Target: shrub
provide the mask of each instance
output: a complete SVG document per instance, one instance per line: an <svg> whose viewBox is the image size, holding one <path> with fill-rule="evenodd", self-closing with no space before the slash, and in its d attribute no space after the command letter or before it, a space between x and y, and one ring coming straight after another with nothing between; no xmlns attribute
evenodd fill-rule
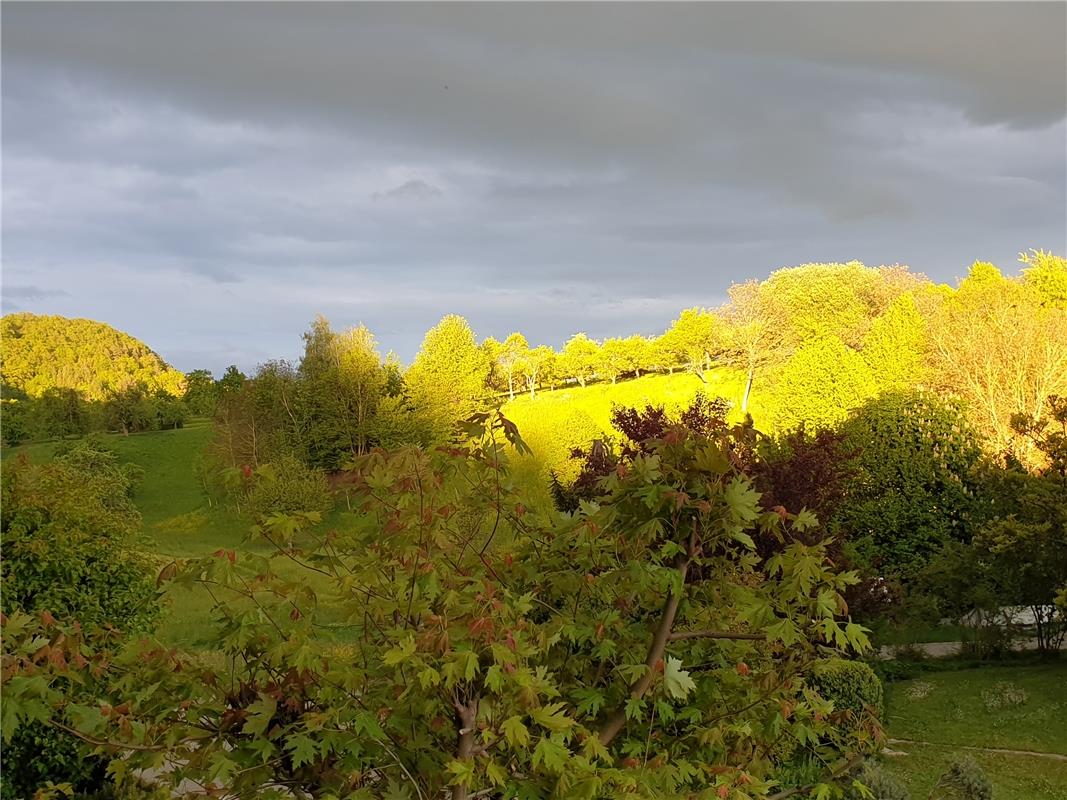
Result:
<svg viewBox="0 0 1067 800"><path fill-rule="evenodd" d="M5 800L22 800L33 796L37 789L52 781L69 783L73 791L79 795L90 793L106 784L107 760L102 758L86 758L80 753L78 740L44 723L35 722L19 729L10 741L4 744L4 765L0 789L0 796Z"/></svg>
<svg viewBox="0 0 1067 800"><path fill-rule="evenodd" d="M811 682L823 698L833 701L835 710L849 710L858 716L866 710L873 710L879 715L883 712L884 698L883 687L875 671L867 664L861 661L834 658L824 660L816 664L811 677Z"/></svg>
<svg viewBox="0 0 1067 800"><path fill-rule="evenodd" d="M909 800L910 796L908 791L902 782L882 769L878 764L867 761L855 778L866 787L869 794L864 793L853 785L847 790L844 800Z"/></svg>
<svg viewBox="0 0 1067 800"><path fill-rule="evenodd" d="M308 468L295 457L286 455L269 464L263 465L255 471L248 495L248 509L256 518L263 518L271 514L314 511L325 513L333 507L333 500L328 482L321 471Z"/></svg>
<svg viewBox="0 0 1067 800"><path fill-rule="evenodd" d="M132 540L141 520L130 498L133 482L113 454L90 441L81 441L64 450L51 464L35 465L22 458L4 470L1 525L4 541L2 573L4 611L47 611L56 618L78 620L91 640L100 626L114 625L128 631L148 630L157 614L156 591L148 562L131 547ZM107 758L84 756L73 737L38 722L18 729L4 747L3 798L29 798L46 782L69 782L74 790L81 792L104 788ZM83 699L73 687L70 695Z"/></svg>
<svg viewBox="0 0 1067 800"><path fill-rule="evenodd" d="M831 718L839 735L849 746L867 754L873 754L881 747L881 730L878 720L882 715L884 707L884 695L882 683L872 668L864 662L831 657L816 663L811 673L809 682L822 698L833 703L833 711Z"/></svg>
<svg viewBox="0 0 1067 800"><path fill-rule="evenodd" d="M930 795L931 800L992 800L993 794L991 785L980 766L970 758L957 758L951 764L949 768L939 779Z"/></svg>
<svg viewBox="0 0 1067 800"><path fill-rule="evenodd" d="M273 556L223 550L187 564L173 579L210 586L220 599L209 635L218 657L178 653L149 643L117 658L105 648L90 649L80 672L94 699L92 707L61 693L71 667L34 661L41 635L68 660L69 631L23 614L7 618L3 635L5 711L16 727L31 716L53 715L128 752L123 765L133 770L169 760L180 766L159 781L217 781L228 796L255 797L286 791L305 796L538 797L679 797L694 793L729 793L738 774L747 774L752 796L767 796L772 767L764 755L781 735L810 744L821 765L815 777L837 783L858 753L837 732L829 703L796 678L827 653L867 647L863 628L839 616L842 590L856 576L837 573L821 545L794 544L764 562L756 553L751 531L805 532L809 518L762 509L750 479L731 462L731 435L703 436L678 426L605 482L606 495L564 520L528 505L506 472L509 447L526 452L512 422L488 415L472 420L472 438L448 448L372 453L358 460L351 475L358 509L326 537L301 535L309 514L272 519ZM94 711L107 702L128 724L105 723ZM344 657L323 628L347 628ZM681 762L725 766L720 774L678 768ZM27 694L27 684L52 693L46 706ZM164 752L145 752L144 742L160 742Z"/></svg>

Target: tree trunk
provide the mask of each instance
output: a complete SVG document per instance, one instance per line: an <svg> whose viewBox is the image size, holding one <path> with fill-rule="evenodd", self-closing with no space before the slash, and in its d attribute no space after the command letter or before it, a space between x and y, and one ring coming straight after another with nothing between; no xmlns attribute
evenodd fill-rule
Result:
<svg viewBox="0 0 1067 800"><path fill-rule="evenodd" d="M748 372L746 384L741 407L742 413L747 413L749 399L754 377L754 368L750 367Z"/></svg>
<svg viewBox="0 0 1067 800"><path fill-rule="evenodd" d="M673 627L685 588L685 582L697 543L696 527L689 536L686 554L678 554L676 568L680 575L681 592L677 594L669 593L662 614L646 658L646 673L630 687L629 697L640 698L648 689L652 681L653 672L662 658ZM600 743L606 746L621 732L626 722L625 703L606 721L599 734Z"/></svg>
<svg viewBox="0 0 1067 800"><path fill-rule="evenodd" d="M509 399L514 400L513 375L510 369L508 372L508 383Z"/></svg>
<svg viewBox="0 0 1067 800"><path fill-rule="evenodd" d="M479 700L475 698L465 705L454 700L454 706L457 712L457 758L464 761L469 760L473 757L476 731L475 726ZM452 800L467 800L470 794L470 788L462 785L457 785L453 787L451 796Z"/></svg>

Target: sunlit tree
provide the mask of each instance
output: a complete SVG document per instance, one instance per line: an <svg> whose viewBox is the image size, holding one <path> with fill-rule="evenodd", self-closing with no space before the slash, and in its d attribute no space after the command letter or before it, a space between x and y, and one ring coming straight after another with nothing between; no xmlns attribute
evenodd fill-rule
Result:
<svg viewBox="0 0 1067 800"><path fill-rule="evenodd" d="M476 409L478 398L482 396L489 368L484 351L477 345L473 332L465 319L457 315L447 315L426 334L419 351L405 376L405 381L416 408L428 418L438 438L447 437L456 421L469 416Z"/></svg>
<svg viewBox="0 0 1067 800"><path fill-rule="evenodd" d="M596 376L600 349L598 344L583 333L577 333L566 343L560 357L560 369L567 375L574 378L583 387Z"/></svg>

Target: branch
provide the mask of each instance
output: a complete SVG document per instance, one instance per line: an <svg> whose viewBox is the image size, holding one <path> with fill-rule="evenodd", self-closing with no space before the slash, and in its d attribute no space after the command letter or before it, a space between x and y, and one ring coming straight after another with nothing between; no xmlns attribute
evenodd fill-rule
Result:
<svg viewBox="0 0 1067 800"><path fill-rule="evenodd" d="M689 537L689 545L685 556L679 554L677 567L680 577L681 589L678 594L669 593L656 631L649 648L645 663L646 667L645 674L632 685L629 692L630 698L640 698L649 688L656 665L663 657L680 604L689 567L696 551L696 531L694 522L694 528ZM599 738L602 745L607 746L620 733L626 722L625 703L611 715L600 732Z"/></svg>
<svg viewBox="0 0 1067 800"><path fill-rule="evenodd" d="M670 634L667 640L672 641L695 639L718 639L741 640L766 640L766 635L762 633L755 633L735 632L711 630L698 631L680 632Z"/></svg>

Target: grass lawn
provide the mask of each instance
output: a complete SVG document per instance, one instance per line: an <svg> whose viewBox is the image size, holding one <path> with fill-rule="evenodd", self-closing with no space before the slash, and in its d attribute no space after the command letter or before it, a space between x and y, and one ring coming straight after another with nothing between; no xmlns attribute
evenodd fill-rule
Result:
<svg viewBox="0 0 1067 800"><path fill-rule="evenodd" d="M576 477L579 464L569 456L573 448L587 446L593 439L607 435L618 438L609 421L615 405L642 408L647 405L664 405L669 411L684 408L700 390L711 397L723 397L734 405L733 417L739 421L742 416L737 409L744 390L744 373L729 368L715 368L705 373L705 381L690 372L676 371L673 375L655 374L613 383L603 382L539 392L535 399L524 393L503 405L502 412L517 425L522 436L533 451L533 456L517 458L513 467L516 481L531 491L535 502L548 504L547 484L552 471L566 482ZM759 426L761 411L759 392L754 390L749 408Z"/></svg>
<svg viewBox="0 0 1067 800"><path fill-rule="evenodd" d="M889 745L907 755L885 758L886 768L907 783L913 798L926 798L938 777L956 756L967 755L980 764L993 784L995 800L1067 800L1067 762L1021 754L992 753L961 749L965 746L1022 750L1067 755L1067 661L1062 660L1043 664L991 667L925 674L919 679L892 684L889 694L887 728L889 737L911 741Z"/></svg>

